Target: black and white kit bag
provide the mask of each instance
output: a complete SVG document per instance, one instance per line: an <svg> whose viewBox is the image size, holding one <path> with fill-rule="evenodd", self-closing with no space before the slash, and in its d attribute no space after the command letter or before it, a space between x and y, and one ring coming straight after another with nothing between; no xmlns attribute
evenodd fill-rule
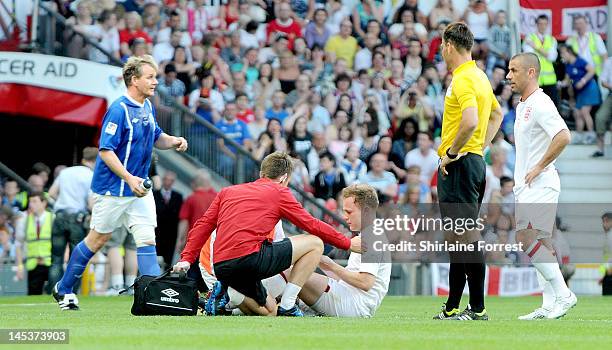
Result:
<svg viewBox="0 0 612 350"><path fill-rule="evenodd" d="M131 313L136 316L157 315L184 316L196 316L198 309L198 294L197 285L195 280L186 276L185 273L177 274L173 273L169 270L159 276L155 276L143 275L138 277L133 285L134 291L134 301L131 309Z"/></svg>

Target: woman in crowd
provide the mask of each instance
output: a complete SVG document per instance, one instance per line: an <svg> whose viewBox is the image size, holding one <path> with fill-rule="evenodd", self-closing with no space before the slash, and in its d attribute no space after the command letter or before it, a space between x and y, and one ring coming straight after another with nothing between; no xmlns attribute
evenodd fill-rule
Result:
<svg viewBox="0 0 612 350"><path fill-rule="evenodd" d="M365 162L359 158L359 152L360 148L354 144L350 144L347 149L346 153L342 161L341 166L344 171L346 175L346 179L347 185L351 184L361 177L366 175L367 171L367 166Z"/></svg>
<svg viewBox="0 0 612 350"><path fill-rule="evenodd" d="M175 50L172 62L175 66L177 73L177 78L185 84L186 92L191 91L192 82L191 78L195 75L196 68L192 63L187 61L186 50L183 46L178 46Z"/></svg>
<svg viewBox="0 0 612 350"><path fill-rule="evenodd" d="M405 159L406 154L410 151L417 147L418 124L415 119L410 117L405 119L401 122L394 135L392 147L392 151L395 155L401 159Z"/></svg>
<svg viewBox="0 0 612 350"><path fill-rule="evenodd" d="M596 80L594 79L595 73L594 67L589 64L582 58L574 52L572 48L561 44L560 49L561 60L565 63L566 77L563 85L568 86L570 81L573 89L575 101L575 110L574 114L576 123L576 130L579 134L577 142L582 142L590 144L595 142L594 127L591 112L592 107L600 105L602 103L600 91ZM582 132L586 126L587 133Z"/></svg>

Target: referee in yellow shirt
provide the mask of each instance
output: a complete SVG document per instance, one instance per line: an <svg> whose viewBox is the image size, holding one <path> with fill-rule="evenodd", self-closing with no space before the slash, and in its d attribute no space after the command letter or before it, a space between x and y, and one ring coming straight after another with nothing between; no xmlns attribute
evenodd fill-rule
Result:
<svg viewBox="0 0 612 350"><path fill-rule="evenodd" d="M438 193L442 217L448 217L454 219L477 219L485 188L485 163L483 157L483 149L489 144L499 128L503 115L486 74L477 67L471 56L471 51L474 40L473 35L466 24L456 22L449 25L443 32L442 55L453 77L445 97L442 125L441 144L437 152L441 158L438 174ZM474 230L459 234L448 232L444 236L449 243L464 243L472 246L474 251L450 252L449 291L448 299L441 311L434 319L480 320L488 320L484 304L485 265L483 252L478 250L478 241L482 239L479 231ZM468 307L461 313L459 309L461 297L466 283L466 275L470 294Z"/></svg>

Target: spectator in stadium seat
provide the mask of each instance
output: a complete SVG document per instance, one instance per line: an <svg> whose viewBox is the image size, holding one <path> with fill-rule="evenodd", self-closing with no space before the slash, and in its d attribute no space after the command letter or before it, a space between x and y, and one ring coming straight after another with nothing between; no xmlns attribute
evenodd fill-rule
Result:
<svg viewBox="0 0 612 350"><path fill-rule="evenodd" d="M157 43L153 48L152 54L156 61L162 63L171 61L173 59L176 49L181 46L180 43L180 39L183 33L184 32L178 31L174 31L171 35L171 40ZM191 61L191 56L190 51L185 50L187 61Z"/></svg>
<svg viewBox="0 0 612 350"><path fill-rule="evenodd" d="M151 52L153 42L146 32L142 31L142 21L140 15L136 12L128 12L125 16L125 20L126 28L119 32L120 42L120 49L122 57L134 55L129 46L130 41L136 38L140 38L144 39L147 45L147 52Z"/></svg>
<svg viewBox="0 0 612 350"><path fill-rule="evenodd" d="M253 110L249 107L249 101L247 95L244 93L239 92L236 96L236 104L238 112L237 114L237 118L248 124L254 121L255 118Z"/></svg>
<svg viewBox="0 0 612 350"><path fill-rule="evenodd" d="M182 195L173 189L174 184L176 180L176 173L167 170L162 179L162 189L153 191L155 201L157 216L157 226L155 230L156 236L156 242L157 254L163 257L166 266L170 266L172 263L173 256L177 239L177 232L179 221L179 214L183 201Z"/></svg>
<svg viewBox="0 0 612 350"><path fill-rule="evenodd" d="M266 156L276 151L286 152L288 148L287 145L287 141L285 137L281 123L277 118L267 119L267 125L265 131L259 135L259 136L253 150L253 155L256 159L261 161Z"/></svg>
<svg viewBox="0 0 612 350"><path fill-rule="evenodd" d="M16 228L16 239L21 243L27 242L26 268L28 272L28 295L39 295L43 293L43 287L49 276L49 269L51 265L51 245L52 227L54 218L53 214L47 211L47 201L43 192L32 192L29 196L29 201L27 215L23 216L19 221Z"/></svg>
<svg viewBox="0 0 612 350"><path fill-rule="evenodd" d="M505 150L500 146L492 146L490 151L491 165L486 165L486 182L485 191L483 199L483 203L490 201L492 194L499 191L501 187L501 182L500 180L503 176L513 178L512 171L506 166L507 154Z"/></svg>
<svg viewBox="0 0 612 350"><path fill-rule="evenodd" d="M272 106L266 110L265 115L267 119L275 119L279 120L282 124L286 118L290 115L289 111L286 107L286 96L283 91L277 89L272 96Z"/></svg>
<svg viewBox="0 0 612 350"><path fill-rule="evenodd" d="M430 28L436 28L443 20L449 23L457 20L458 16L453 6L453 0L437 0L436 4L429 14L429 18L428 22Z"/></svg>
<svg viewBox="0 0 612 350"><path fill-rule="evenodd" d="M399 185L398 192L398 197L404 199L409 189L410 188L415 187L419 189L419 196L418 203L432 203L431 190L428 184L429 184L430 179L424 184L422 180L421 169L418 165L411 165L406 167L406 175L404 179L404 184Z"/></svg>
<svg viewBox="0 0 612 350"><path fill-rule="evenodd" d="M15 213L19 211L26 206L27 201L27 197L25 192L20 192L19 186L17 182L13 180L9 179L4 183L4 194L1 201L0 205L3 207L8 207L12 209Z"/></svg>
<svg viewBox="0 0 612 350"><path fill-rule="evenodd" d="M49 166L42 162L36 162L32 167L32 174L38 175L41 178L42 182L42 187L47 189L47 185L51 174L51 170ZM38 190L42 192L42 189Z"/></svg>
<svg viewBox="0 0 612 350"><path fill-rule="evenodd" d="M487 62L487 75L491 77L493 68L498 65L505 67L511 53L511 33L507 23L505 10L501 10L496 13L494 25L490 28L488 41L489 49L489 54Z"/></svg>
<svg viewBox="0 0 612 350"><path fill-rule="evenodd" d="M254 119L248 126L249 132L254 140L256 139L259 140L260 135L266 131L268 124L268 119L265 114L265 110L262 105L256 104L253 109Z"/></svg>
<svg viewBox="0 0 612 350"><path fill-rule="evenodd" d="M341 161L344 157L346 153L348 148L354 141L353 132L352 128L348 125L342 125L339 130L337 139L332 139L329 143L329 152L335 156L337 161Z"/></svg>
<svg viewBox="0 0 612 350"><path fill-rule="evenodd" d="M159 31L162 27L161 18L161 10L159 4L153 3L146 4L142 15L143 25L143 31L146 32L153 42L157 42L157 35Z"/></svg>
<svg viewBox="0 0 612 350"><path fill-rule="evenodd" d="M189 95L189 106L191 111L201 116L213 124L221 120L221 114L225 108L225 103L222 95L218 90L213 76L210 71L202 70L199 72L200 78L200 88L193 90Z"/></svg>
<svg viewBox="0 0 612 350"><path fill-rule="evenodd" d="M281 86L281 90L287 95L296 88L296 81L300 74L299 66L295 57L291 51L285 51L279 54L279 67L275 69L274 73L275 77L279 80Z"/></svg>
<svg viewBox="0 0 612 350"><path fill-rule="evenodd" d="M376 154L371 158L369 166L371 170L366 173L366 175L359 178L357 182L368 184L374 187L379 192L389 198L393 198L397 195L398 191L397 179L395 177L391 172L384 170L387 166L388 162L385 155L381 154Z"/></svg>
<svg viewBox="0 0 612 350"><path fill-rule="evenodd" d="M324 47L331 34L331 33L326 24L328 16L327 10L324 8L319 8L314 11L314 19L310 22L308 24L305 29L305 37L308 48L312 49L315 44L319 45L320 47Z"/></svg>
<svg viewBox="0 0 612 350"><path fill-rule="evenodd" d="M405 174L404 165L404 160L399 157L395 154L391 152L392 148L392 141L391 137L387 135L382 135L379 139L377 143L377 147L373 155L367 158L366 164L370 164L369 168L371 171L371 160L375 155L379 155L381 154L385 156L387 162L384 169L392 173L393 173L396 179L400 179L404 178Z"/></svg>
<svg viewBox="0 0 612 350"><path fill-rule="evenodd" d="M241 64L245 55L246 49L241 45L240 36L240 30L235 30L229 34L229 45L221 50L221 57L231 68L237 64Z"/></svg>
<svg viewBox="0 0 612 350"><path fill-rule="evenodd" d="M129 48L133 56L140 57L144 56L144 55L148 54L149 46L143 38L135 38L129 41ZM127 56L124 56L122 60L123 62L127 61Z"/></svg>
<svg viewBox="0 0 612 350"><path fill-rule="evenodd" d="M359 157L359 147L354 144L350 144L342 161L340 166L343 168L346 178L347 185L350 185L357 181L360 177L365 176L367 172L367 166Z"/></svg>
<svg viewBox="0 0 612 350"><path fill-rule="evenodd" d="M276 18L268 23L266 27L266 32L267 42L270 43L274 33L284 33L288 39L288 49L292 51L295 38L302 36L302 29L300 25L292 16L292 12L291 5L286 2L281 2L278 6L278 12Z"/></svg>
<svg viewBox="0 0 612 350"><path fill-rule="evenodd" d="M294 108L304 103L307 103L311 95L311 89L310 91L311 84L311 80L309 75L303 73L298 75L295 84L295 89L288 93L286 99L286 105L291 106ZM283 85L283 81L281 79L281 86Z"/></svg>
<svg viewBox="0 0 612 350"><path fill-rule="evenodd" d="M334 62L338 59L341 58L345 60L349 69L352 69L354 62L354 58L359 48L357 41L354 37L351 36L353 26L349 18L342 21L340 28L340 33L329 38L325 46L325 51L328 56L330 61Z"/></svg>
<svg viewBox="0 0 612 350"><path fill-rule="evenodd" d="M320 171L319 165L320 161L319 155L328 150L325 135L321 133L316 133L312 135L312 147L310 151L307 156L307 160L305 163L308 169L308 172L312 180L314 180L314 176Z"/></svg>
<svg viewBox="0 0 612 350"><path fill-rule="evenodd" d="M336 199L338 195L347 185L344 172L336 166L336 160L334 155L329 152L325 152L320 155L320 160L319 164L320 170L316 175L312 185L315 197L323 200Z"/></svg>
<svg viewBox="0 0 612 350"><path fill-rule="evenodd" d="M491 12L488 8L486 0L470 0L469 4L466 8L462 18L474 34L474 44L472 50L472 54L475 59L480 59L487 56L488 52L488 41L487 43L489 29L493 21L493 16Z"/></svg>
<svg viewBox="0 0 612 350"><path fill-rule="evenodd" d="M596 138L594 131L593 119L591 113L592 108L601 105L601 96L599 87L595 78L596 73L595 68L575 52L572 47L561 45L559 51L566 68L565 86L569 86L570 81L574 93L576 113L574 113L576 122L576 130L578 134L575 142L589 144L595 142ZM587 133L583 133L586 126Z"/></svg>
<svg viewBox="0 0 612 350"><path fill-rule="evenodd" d="M380 44L380 39L376 37L375 33L366 33L363 39L363 47L356 54L354 60L354 70L358 72L362 70L366 70L372 66L372 58L375 47Z"/></svg>
<svg viewBox="0 0 612 350"><path fill-rule="evenodd" d="M589 28L586 17L583 15L573 16L573 26L575 33L568 38L565 44L573 49L575 53L584 59L587 63L593 67L596 75L600 75L603 68L603 64L608 56L608 53L604 42L599 34L588 30Z"/></svg>
<svg viewBox="0 0 612 350"><path fill-rule="evenodd" d="M250 86L246 84L246 77L244 72L239 71L237 72L232 72L231 76L232 80L230 86L224 90L222 94L226 102L231 102L236 100L238 93L244 93L248 98L250 104L254 99L255 95L253 90Z"/></svg>
<svg viewBox="0 0 612 350"><path fill-rule="evenodd" d="M168 26L164 28L159 30L156 42L157 44L166 42L170 42L172 34L176 32L180 32L181 34L178 45L188 48L191 47L192 43L191 38L189 34L186 30L187 28L181 25L181 17L179 13L175 10L170 13L168 21Z"/></svg>
<svg viewBox="0 0 612 350"><path fill-rule="evenodd" d="M353 10L352 16L353 22L354 30L358 37L363 38L365 37L365 35L369 21L374 20L382 22L384 18L384 6L383 2L379 1L371 0L357 2L357 3Z"/></svg>
<svg viewBox="0 0 612 350"><path fill-rule="evenodd" d="M296 118L292 126L291 131L288 135L287 140L288 147L290 151L300 158L302 161L306 162L307 156L309 154L312 147L312 135L308 132L307 127L307 117L302 115Z"/></svg>
<svg viewBox="0 0 612 350"><path fill-rule="evenodd" d="M93 26L88 26L85 32L104 49L110 53L115 58L119 60L120 58L120 46L119 33L116 27L117 21L116 14L109 10L106 10L101 13L97 24ZM109 63L109 59L108 56L92 46L89 51L89 60L101 63Z"/></svg>
<svg viewBox="0 0 612 350"><path fill-rule="evenodd" d="M184 95L188 92L192 90L192 79L195 75L196 69L195 65L192 63L192 59L191 54L186 53L191 50L181 46L177 46L174 51L174 53L171 62L175 66L177 74L177 79L183 82L185 89Z"/></svg>
<svg viewBox="0 0 612 350"><path fill-rule="evenodd" d="M64 41L66 44L67 55L70 57L86 59L88 56L89 47L82 37L76 34L79 33L87 35L90 28L94 26L95 22L91 12L92 8L92 2L89 0L85 0L77 3L75 16L68 18L66 23L72 26L71 28L64 31Z"/></svg>
<svg viewBox="0 0 612 350"><path fill-rule="evenodd" d="M405 158L407 153L417 147L418 124L414 118L410 117L402 120L398 127L396 125L396 130L394 135L394 139L392 148L392 152L399 156L401 159Z"/></svg>
<svg viewBox="0 0 612 350"><path fill-rule="evenodd" d="M431 134L428 132L419 132L417 135L417 148L407 153L404 164L406 168L414 165L419 166L421 175L420 181L424 184L428 185L435 171L437 171L439 158L433 147L433 140Z"/></svg>
<svg viewBox="0 0 612 350"><path fill-rule="evenodd" d="M177 79L177 73L175 65L169 62L164 68L164 78L160 79L159 83L157 87L158 91L163 92L165 96L160 98L162 106L157 107L163 110L163 106L168 107L173 107L172 101L182 105L184 101L183 97L186 89L184 84L181 80Z"/></svg>
<svg viewBox="0 0 612 350"><path fill-rule="evenodd" d="M591 156L596 157L600 157L604 155L603 151L604 145L604 134L610 129L609 125L612 118L612 57L610 57L606 60L600 79L601 85L608 90L608 95L600 107L596 114L595 121L595 127L597 135L597 151Z"/></svg>
<svg viewBox="0 0 612 350"><path fill-rule="evenodd" d="M433 125L434 110L430 108L429 104L424 101L424 96L420 95L417 89L416 85L412 85L402 96L398 108L394 111L395 115L395 122L397 123L408 117L413 117L417 122L419 131L427 132Z"/></svg>
<svg viewBox="0 0 612 350"><path fill-rule="evenodd" d="M251 150L252 146L252 140L248 130L247 124L240 120L238 120L236 116L238 111L235 102L227 103L226 106L223 119L215 124L215 125L223 134L248 150ZM223 138L217 138L217 145L220 151L218 169L223 176L230 176L237 157L235 148L230 145L226 145Z"/></svg>

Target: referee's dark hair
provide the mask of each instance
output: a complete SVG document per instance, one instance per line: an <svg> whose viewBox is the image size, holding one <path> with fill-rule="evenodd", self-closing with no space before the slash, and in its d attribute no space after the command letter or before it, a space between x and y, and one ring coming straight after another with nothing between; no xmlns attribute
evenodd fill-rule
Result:
<svg viewBox="0 0 612 350"><path fill-rule="evenodd" d="M472 47L474 43L474 38L472 33L466 24L462 22L454 22L449 25L445 29L443 34L443 38L444 42L448 42L452 44L457 50L471 51Z"/></svg>
<svg viewBox="0 0 612 350"><path fill-rule="evenodd" d="M603 214L601 218L603 219L601 220L611 220L612 218L612 212L607 212Z"/></svg>

